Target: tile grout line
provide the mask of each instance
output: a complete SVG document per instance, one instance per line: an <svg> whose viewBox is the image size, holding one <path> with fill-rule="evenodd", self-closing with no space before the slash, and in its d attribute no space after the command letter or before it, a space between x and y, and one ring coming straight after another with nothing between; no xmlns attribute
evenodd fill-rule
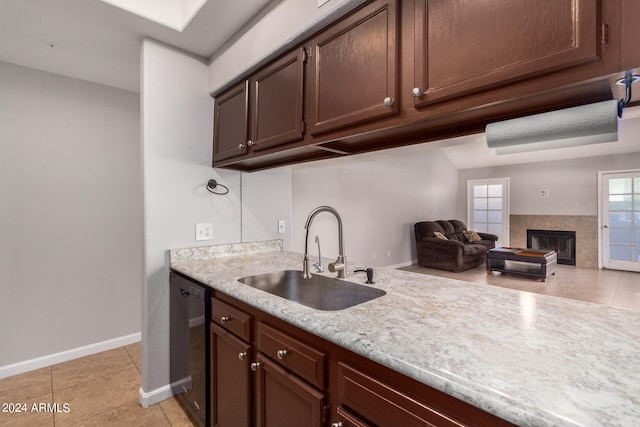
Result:
<svg viewBox="0 0 640 427"><path fill-rule="evenodd" d="M162 406L161 404L160 406L160 402L156 404L159 407L163 414L169 425L169 426L173 426L173 424L169 418L167 414Z"/></svg>
<svg viewBox="0 0 640 427"><path fill-rule="evenodd" d="M51 400L52 405L55 401L54 387L53 380L53 366L56 366L54 365L49 367L50 372L51 388L52 402ZM54 412L52 417L53 427L55 427L56 421L56 413Z"/></svg>

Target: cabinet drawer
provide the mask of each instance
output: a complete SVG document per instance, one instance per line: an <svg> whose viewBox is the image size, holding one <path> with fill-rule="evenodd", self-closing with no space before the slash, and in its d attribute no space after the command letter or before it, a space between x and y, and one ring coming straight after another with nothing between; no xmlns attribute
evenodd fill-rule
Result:
<svg viewBox="0 0 640 427"><path fill-rule="evenodd" d="M321 389L324 388L325 380L325 354L301 342L294 338L260 322L257 327L258 329L257 344L258 350L267 355L280 364L307 381Z"/></svg>
<svg viewBox="0 0 640 427"><path fill-rule="evenodd" d="M251 316L240 310L216 298L212 298L212 305L211 309L212 317L212 321L234 334L245 341L251 342Z"/></svg>
<svg viewBox="0 0 640 427"><path fill-rule="evenodd" d="M381 427L388 426L462 426L463 424L431 408L409 396L343 363L339 363L339 373L338 396L340 403L374 424Z"/></svg>

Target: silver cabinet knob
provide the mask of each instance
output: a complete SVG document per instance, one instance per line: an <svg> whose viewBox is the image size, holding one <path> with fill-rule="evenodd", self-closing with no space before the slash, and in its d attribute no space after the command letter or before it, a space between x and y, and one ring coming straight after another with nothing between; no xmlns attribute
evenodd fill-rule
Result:
<svg viewBox="0 0 640 427"><path fill-rule="evenodd" d="M385 106L392 106L394 102L394 99L391 97L386 97L383 102Z"/></svg>
<svg viewBox="0 0 640 427"><path fill-rule="evenodd" d="M238 145L238 149L241 150L242 150L246 147L245 144L241 143Z"/></svg>
<svg viewBox="0 0 640 427"><path fill-rule="evenodd" d="M228 321L232 320L232 317L230 316L222 316L220 319L221 323L226 323Z"/></svg>
<svg viewBox="0 0 640 427"><path fill-rule="evenodd" d="M281 360L285 358L288 354L288 351L286 350L278 350L276 356L277 354L277 358Z"/></svg>
<svg viewBox="0 0 640 427"><path fill-rule="evenodd" d="M248 140L247 142L247 146L251 147L255 145L255 142L251 140Z"/></svg>
<svg viewBox="0 0 640 427"><path fill-rule="evenodd" d="M421 97L423 95L423 91L420 88L416 87L412 89L412 96L415 97Z"/></svg>
<svg viewBox="0 0 640 427"><path fill-rule="evenodd" d="M244 360L245 360L247 356L247 352L240 352L238 355L239 360L243 361Z"/></svg>
<svg viewBox="0 0 640 427"><path fill-rule="evenodd" d="M256 372L263 364L263 362L253 362L255 363L251 363L250 367L253 372Z"/></svg>
<svg viewBox="0 0 640 427"><path fill-rule="evenodd" d="M333 423L332 422L331 427L343 427L343 423L342 422L338 422L337 423Z"/></svg>

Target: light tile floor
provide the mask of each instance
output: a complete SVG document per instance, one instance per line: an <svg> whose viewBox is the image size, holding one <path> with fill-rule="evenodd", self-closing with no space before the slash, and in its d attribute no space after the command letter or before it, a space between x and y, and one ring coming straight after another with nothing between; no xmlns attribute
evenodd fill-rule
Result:
<svg viewBox="0 0 640 427"><path fill-rule="evenodd" d="M556 274L547 278L545 282L540 282L534 278L513 274L502 274L498 272L488 275L484 266L479 267L458 273L447 271L420 267L416 265L400 268L407 271L444 277L525 291L597 303L627 309L640 310L640 273L614 270L581 268L564 265L557 265Z"/></svg>
<svg viewBox="0 0 640 427"><path fill-rule="evenodd" d="M144 410L138 403L138 391L141 382L140 373L140 343L123 347L22 374L0 380L0 402L3 406L0 410L0 426L116 426L181 426L190 427L194 425L182 409L177 400L169 399ZM2 412L6 404L26 405L26 412ZM38 411L40 404L49 404L48 410Z"/></svg>
<svg viewBox="0 0 640 427"><path fill-rule="evenodd" d="M0 413L0 426L182 426L194 426L177 401L172 398L144 410L138 403L138 390L140 386L140 344L138 343L4 379L0 380L0 404L27 404L27 413ZM516 275L495 273L489 277L483 266L465 272L455 273L412 265L401 269L419 273L441 276L490 285L593 302L627 309L640 310L640 273L578 268L560 265L555 275L543 283L531 278ZM59 412L43 411L32 411L34 402L37 409L40 403L59 405ZM64 413L66 403L70 411Z"/></svg>

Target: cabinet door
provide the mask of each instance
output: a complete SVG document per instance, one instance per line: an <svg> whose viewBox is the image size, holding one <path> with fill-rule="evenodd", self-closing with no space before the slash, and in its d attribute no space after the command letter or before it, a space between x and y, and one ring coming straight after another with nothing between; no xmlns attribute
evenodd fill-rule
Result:
<svg viewBox="0 0 640 427"><path fill-rule="evenodd" d="M636 0L622 0L622 65L621 70L623 71L640 67L640 49L638 49L638 45L640 38L640 25L638 25L638 17L640 17L640 3Z"/></svg>
<svg viewBox="0 0 640 427"><path fill-rule="evenodd" d="M396 11L396 0L383 1L379 0L372 3L327 30L311 40L310 101L310 134L316 134L397 113L398 109L396 76L399 50L397 44L398 21Z"/></svg>
<svg viewBox="0 0 640 427"><path fill-rule="evenodd" d="M414 105L421 106L444 99L465 95L541 74L598 60L600 52L599 0L490 0L486 1L466 0L415 0L415 74Z"/></svg>
<svg viewBox="0 0 640 427"><path fill-rule="evenodd" d="M249 81L244 81L215 98L214 117L213 163L247 153L248 129L248 91Z"/></svg>
<svg viewBox="0 0 640 427"><path fill-rule="evenodd" d="M304 50L301 48L286 55L257 73L251 78L252 122L251 143L254 151L259 150L302 139L303 133L303 116Z"/></svg>
<svg viewBox="0 0 640 427"><path fill-rule="evenodd" d="M293 426L320 427L324 425L324 407L325 395L279 366L269 361L265 356L259 355L258 361L261 365L257 370L258 377L257 384L257 427L278 426Z"/></svg>
<svg viewBox="0 0 640 427"><path fill-rule="evenodd" d="M219 427L249 427L251 423L251 387L250 364L251 350L250 346L212 322L211 328L211 417L213 425Z"/></svg>
<svg viewBox="0 0 640 427"><path fill-rule="evenodd" d="M338 413L343 417L348 416L349 412L345 411L344 406L349 408L380 427L409 426L427 426L462 427L463 424L434 408L430 407L366 374L359 371L343 363L339 363L339 375L338 392L339 400L343 408ZM357 426L358 419L352 416L349 421Z"/></svg>

